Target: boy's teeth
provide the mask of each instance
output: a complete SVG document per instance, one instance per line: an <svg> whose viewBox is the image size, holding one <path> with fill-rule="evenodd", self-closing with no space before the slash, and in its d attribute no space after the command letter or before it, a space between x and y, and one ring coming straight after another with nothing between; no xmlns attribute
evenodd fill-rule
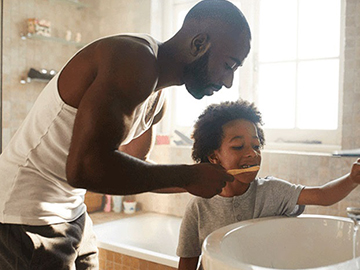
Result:
<svg viewBox="0 0 360 270"><path fill-rule="evenodd" d="M249 168L255 166L257 165L244 165L240 168L246 169L244 168Z"/></svg>

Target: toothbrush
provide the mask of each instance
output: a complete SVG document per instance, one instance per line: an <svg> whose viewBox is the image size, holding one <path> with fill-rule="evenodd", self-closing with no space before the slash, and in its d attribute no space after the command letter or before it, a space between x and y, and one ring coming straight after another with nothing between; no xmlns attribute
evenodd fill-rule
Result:
<svg viewBox="0 0 360 270"><path fill-rule="evenodd" d="M248 172L254 172L259 170L260 168L260 166L256 165L257 166L252 166L247 168L241 169L232 169L227 171L227 173L232 174L230 175L235 175Z"/></svg>

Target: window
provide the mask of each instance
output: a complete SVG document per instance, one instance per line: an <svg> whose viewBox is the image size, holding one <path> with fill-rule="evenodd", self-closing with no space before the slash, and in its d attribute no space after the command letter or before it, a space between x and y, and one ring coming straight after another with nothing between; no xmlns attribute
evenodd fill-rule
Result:
<svg viewBox="0 0 360 270"><path fill-rule="evenodd" d="M164 121L160 129L160 133L173 134L173 130L178 130L190 136L194 122L207 105L227 100L235 100L241 97L255 102L262 113L265 124L266 143L268 148L278 148L280 141L284 149L289 149L293 146L290 142L310 146L304 150L337 150L340 144L341 136L340 114L342 75L342 34L344 0L229 0L242 10L249 22L252 33L252 48L243 66L235 74L232 89L224 89L210 97L205 97L201 100L194 99L183 86L179 90L177 86L169 95L169 109L166 115L169 121ZM166 17L161 25L166 25L167 29L160 39L165 40L172 36L182 25L183 19L190 8L199 1L195 0L166 0L164 13Z"/></svg>
<svg viewBox="0 0 360 270"><path fill-rule="evenodd" d="M254 37L258 52L255 60L257 68L255 74L257 78L257 104L263 115L266 134L268 141L283 142L309 142L333 145L339 144L339 116L340 80L341 24L341 0L259 0L258 27Z"/></svg>

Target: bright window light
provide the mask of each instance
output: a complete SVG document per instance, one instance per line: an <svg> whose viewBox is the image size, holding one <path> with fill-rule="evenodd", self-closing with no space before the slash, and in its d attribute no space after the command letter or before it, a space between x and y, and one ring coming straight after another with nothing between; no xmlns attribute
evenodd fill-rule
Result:
<svg viewBox="0 0 360 270"><path fill-rule="evenodd" d="M297 0L261 0L259 19L260 17L259 34L259 60L261 62L294 60L296 57L297 35L295 30L297 26Z"/></svg>
<svg viewBox="0 0 360 270"><path fill-rule="evenodd" d="M299 63L298 72L298 89L297 93L298 115L298 121L297 126L301 129L315 129L332 130L337 129L338 110L339 60L337 59L333 59L329 60L307 61Z"/></svg>
<svg viewBox="0 0 360 270"><path fill-rule="evenodd" d="M280 129L336 130L338 126L339 96L340 42L341 10L341 0L260 0L258 45L258 106L263 115L265 128Z"/></svg>
<svg viewBox="0 0 360 270"><path fill-rule="evenodd" d="M340 30L341 0L299 0L299 28L298 57L301 59L322 58L339 57L340 47Z"/></svg>
<svg viewBox="0 0 360 270"><path fill-rule="evenodd" d="M266 64L260 65L259 72L259 100L258 105L262 114L265 128L273 128L290 129L295 127L295 102L296 104L295 96L296 80L295 76L296 66L294 63L276 63L272 64Z"/></svg>

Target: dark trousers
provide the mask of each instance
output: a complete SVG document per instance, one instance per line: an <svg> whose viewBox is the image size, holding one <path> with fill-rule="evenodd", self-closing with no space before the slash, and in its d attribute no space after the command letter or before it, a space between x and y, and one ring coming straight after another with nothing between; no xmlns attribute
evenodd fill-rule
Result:
<svg viewBox="0 0 360 270"><path fill-rule="evenodd" d="M89 216L85 213L73 222L42 226L33 226L17 224L4 224L0 223L0 270L81 270L85 269L90 270L98 270L98 250L96 246L96 238L92 229L92 222Z"/></svg>

